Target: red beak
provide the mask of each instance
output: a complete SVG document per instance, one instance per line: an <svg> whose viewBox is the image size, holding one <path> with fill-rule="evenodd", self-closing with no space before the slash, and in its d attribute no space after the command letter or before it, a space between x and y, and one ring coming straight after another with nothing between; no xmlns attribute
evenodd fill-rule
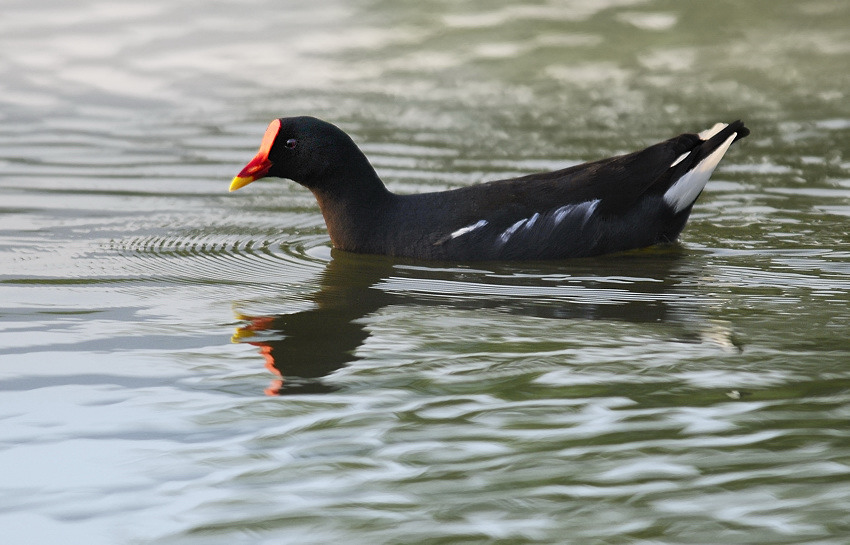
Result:
<svg viewBox="0 0 850 545"><path fill-rule="evenodd" d="M268 159L267 155L262 153L258 153L242 170L232 181L229 190L234 191L252 182L265 176L273 164Z"/></svg>
<svg viewBox="0 0 850 545"><path fill-rule="evenodd" d="M230 191L234 191L252 182L265 176L272 166L272 162L269 160L268 156L280 129L281 124L279 118L270 123L265 133L259 150L257 154L242 170L232 181L229 188Z"/></svg>

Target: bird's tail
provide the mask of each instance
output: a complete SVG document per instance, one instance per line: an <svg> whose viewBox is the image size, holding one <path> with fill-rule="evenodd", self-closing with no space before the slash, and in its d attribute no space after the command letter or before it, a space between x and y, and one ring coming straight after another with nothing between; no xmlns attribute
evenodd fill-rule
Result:
<svg viewBox="0 0 850 545"><path fill-rule="evenodd" d="M679 213L692 205L701 193L713 172L732 143L748 135L749 131L741 120L729 124L719 123L713 127L698 133L699 140L696 146L679 157L671 164L672 173L670 179L675 180L665 192L663 196L664 202L672 208L675 213Z"/></svg>

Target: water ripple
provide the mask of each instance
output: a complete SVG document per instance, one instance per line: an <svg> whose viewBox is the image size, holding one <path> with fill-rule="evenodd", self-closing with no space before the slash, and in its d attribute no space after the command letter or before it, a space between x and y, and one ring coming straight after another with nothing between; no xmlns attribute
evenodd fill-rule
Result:
<svg viewBox="0 0 850 545"><path fill-rule="evenodd" d="M423 0L419 2L204 2L53 0L5 2L0 23L0 466L4 490L0 526L9 543L446 543L844 543L850 533L847 422L850 418L848 194L847 2L689 3L630 0L541 2ZM744 116L754 133L731 152L696 206L681 246L601 259L542 264L425 264L333 252L311 193L288 182L259 183L230 195L226 183L252 156L269 118L302 113L330 119L349 131L393 190L408 193L447 188L610 156L733 116Z"/></svg>
<svg viewBox="0 0 850 545"><path fill-rule="evenodd" d="M176 282L203 282L253 284L283 283L315 275L322 271L329 258L323 237L313 237L293 240L289 238L246 239L234 236L196 233L179 237L163 236L149 236L129 239L113 245L110 249L126 260L129 274L140 276L154 276Z"/></svg>

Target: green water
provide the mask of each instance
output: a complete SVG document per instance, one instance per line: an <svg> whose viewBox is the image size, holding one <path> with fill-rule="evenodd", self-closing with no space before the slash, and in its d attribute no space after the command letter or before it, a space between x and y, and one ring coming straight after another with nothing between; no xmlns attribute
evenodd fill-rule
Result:
<svg viewBox="0 0 850 545"><path fill-rule="evenodd" d="M850 540L850 236L850 71L850 4L840 1L666 2L662 1L550 2L168 2L149 0L101 4L90 2L8 3L0 20L0 530L7 543L430 543L757 543L844 544ZM311 194L288 181L268 181L228 194L228 182L252 156L270 119L300 113L328 119L352 134L394 192L430 191L565 166L640 148L680 133L742 117L753 134L732 147L698 202L678 245L615 256L548 263L425 263L335 252Z"/></svg>

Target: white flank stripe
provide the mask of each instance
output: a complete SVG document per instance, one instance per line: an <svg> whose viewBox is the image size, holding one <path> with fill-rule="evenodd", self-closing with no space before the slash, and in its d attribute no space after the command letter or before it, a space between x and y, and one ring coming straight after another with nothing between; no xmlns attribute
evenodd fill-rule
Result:
<svg viewBox="0 0 850 545"><path fill-rule="evenodd" d="M499 238L502 244L507 243L511 237L521 229L528 231L534 228L540 220L544 224L551 224L553 227L571 215L578 215L582 216L582 222L581 227L584 227L596 209L600 201L598 198L594 200L573 204L565 205L554 210L543 214L536 212L530 217L522 219L516 222L502 232ZM465 229L469 229L476 228L477 224L456 231L456 233Z"/></svg>
<svg viewBox="0 0 850 545"><path fill-rule="evenodd" d="M488 225L488 221L482 219L475 223L461 228L455 231L450 234L450 238L453 239L469 233L470 232Z"/></svg>
<svg viewBox="0 0 850 545"><path fill-rule="evenodd" d="M556 225L561 222L564 218L578 206L577 204L570 204L561 207L555 210L553 214L553 220Z"/></svg>
<svg viewBox="0 0 850 545"><path fill-rule="evenodd" d="M527 218L518 221L514 224L505 230L500 236L500 240L505 244L510 238L522 225L528 221Z"/></svg>
<svg viewBox="0 0 850 545"><path fill-rule="evenodd" d="M733 133L713 152L675 182L664 194L664 201L678 213L693 203L705 186L716 167L738 134Z"/></svg>
<svg viewBox="0 0 850 545"><path fill-rule="evenodd" d="M591 201L587 207L585 211L585 215L583 220L582 227L586 225L592 215L595 211L601 199L596 199Z"/></svg>
<svg viewBox="0 0 850 545"><path fill-rule="evenodd" d="M600 202L599 198L594 200L575 204L564 205L553 212L552 219L555 225L556 225L565 219L571 214L579 210L584 216L582 222L582 228L587 222Z"/></svg>
<svg viewBox="0 0 850 545"><path fill-rule="evenodd" d="M721 131L728 126L728 124L722 123L717 123L711 128L705 130L697 134L701 140L706 141Z"/></svg>

